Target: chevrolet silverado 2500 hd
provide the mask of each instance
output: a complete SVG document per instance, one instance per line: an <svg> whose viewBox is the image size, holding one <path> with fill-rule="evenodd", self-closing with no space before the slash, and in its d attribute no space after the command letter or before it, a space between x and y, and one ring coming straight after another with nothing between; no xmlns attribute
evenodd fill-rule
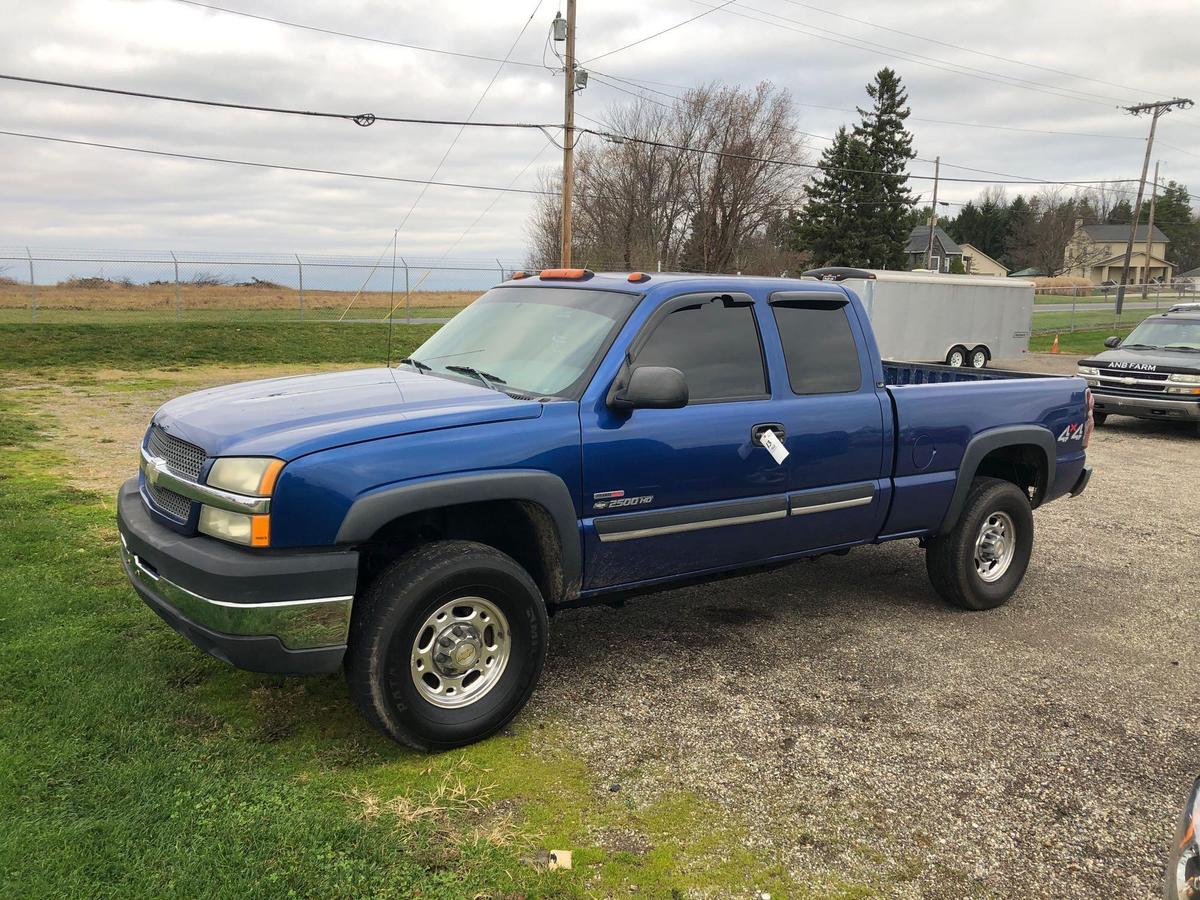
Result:
<svg viewBox="0 0 1200 900"><path fill-rule="evenodd" d="M124 570L138 593L170 625L203 649L236 666L266 672L315 673L345 669L351 694L369 721L393 738L429 751L457 746L492 734L520 711L538 680L547 646L548 614L565 606L643 592L680 582L903 538L922 542L933 587L947 601L975 611L995 607L1013 595L1025 573L1034 540L1033 508L1085 488L1092 401L1083 380L882 361L858 296L835 282L737 277L548 270L515 278L487 292L394 367L259 381L202 391L170 401L154 415L141 447L140 473L121 487L118 508Z"/></svg>

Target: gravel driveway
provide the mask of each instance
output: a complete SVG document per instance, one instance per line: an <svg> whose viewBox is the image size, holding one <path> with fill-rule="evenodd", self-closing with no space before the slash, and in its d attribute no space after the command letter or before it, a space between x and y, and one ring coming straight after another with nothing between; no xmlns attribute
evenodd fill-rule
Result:
<svg viewBox="0 0 1200 900"><path fill-rule="evenodd" d="M597 608L565 612L554 619L548 668L530 709L575 722L570 746L637 804L664 790L690 789L747 822L766 861L780 860L819 893L836 892L843 879L871 881L889 896L1160 897L1162 867L1175 818L1197 770L1197 665L1191 650L1200 640L1200 436L1161 424L1116 418L1095 434L1088 454L1097 472L1086 494L1038 510L1034 559L1022 588L1006 607L980 614L942 606L926 580L923 553L913 540L866 548L761 574L632 600L622 609ZM1073 371L1074 357L1023 360L1026 369Z"/></svg>

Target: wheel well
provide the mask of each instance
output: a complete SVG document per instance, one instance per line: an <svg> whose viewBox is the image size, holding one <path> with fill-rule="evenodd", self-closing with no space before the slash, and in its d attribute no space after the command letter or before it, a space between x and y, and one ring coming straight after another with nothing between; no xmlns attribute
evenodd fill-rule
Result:
<svg viewBox="0 0 1200 900"><path fill-rule="evenodd" d="M978 344L973 346L969 352L973 354L977 350L983 350L985 354L989 360L993 357L990 348L986 345L982 344Z"/></svg>
<svg viewBox="0 0 1200 900"><path fill-rule="evenodd" d="M1047 489L1048 464L1043 448L1032 444L1020 444L1001 447L991 451L983 457L974 475L997 478L1011 482L1019 487L1030 497L1031 503L1035 507L1039 504Z"/></svg>
<svg viewBox="0 0 1200 900"><path fill-rule="evenodd" d="M565 593L561 548L553 517L545 508L534 502L518 500L497 500L462 504L416 512L396 518L378 529L361 548L359 584L365 586L389 563L416 545L432 541L450 539L469 540L488 545L510 556L528 572L538 586L544 599L551 604L564 599Z"/></svg>

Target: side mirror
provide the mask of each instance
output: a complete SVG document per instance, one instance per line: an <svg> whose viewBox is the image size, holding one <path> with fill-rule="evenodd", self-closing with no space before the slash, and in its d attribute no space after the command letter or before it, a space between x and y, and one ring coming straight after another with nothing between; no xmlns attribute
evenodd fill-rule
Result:
<svg viewBox="0 0 1200 900"><path fill-rule="evenodd" d="M1107 348L1114 349L1118 347L1120 343L1120 338L1116 336L1109 336L1104 342L1104 346Z"/></svg>
<svg viewBox="0 0 1200 900"><path fill-rule="evenodd" d="M640 366L632 369L627 378L619 377L610 391L607 402L611 409L626 411L641 408L667 409L680 408L687 405L689 398L688 388L681 370L672 367Z"/></svg>

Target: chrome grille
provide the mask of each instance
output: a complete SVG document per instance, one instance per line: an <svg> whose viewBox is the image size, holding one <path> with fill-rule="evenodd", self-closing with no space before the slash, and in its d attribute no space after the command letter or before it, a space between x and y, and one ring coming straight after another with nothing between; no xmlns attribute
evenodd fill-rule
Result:
<svg viewBox="0 0 1200 900"><path fill-rule="evenodd" d="M165 460L169 469L175 474L193 481L198 481L206 456L205 450L172 435L157 426L152 426L147 445L147 449L151 455Z"/></svg>
<svg viewBox="0 0 1200 900"><path fill-rule="evenodd" d="M1164 373L1157 373L1112 369L1101 369L1096 387L1107 391L1126 392L1149 392L1160 393L1164 392L1167 385L1168 375Z"/></svg>
<svg viewBox="0 0 1200 900"><path fill-rule="evenodd" d="M191 501L181 495L147 481L146 488L156 507L167 514L181 521L187 521L191 511Z"/></svg>

